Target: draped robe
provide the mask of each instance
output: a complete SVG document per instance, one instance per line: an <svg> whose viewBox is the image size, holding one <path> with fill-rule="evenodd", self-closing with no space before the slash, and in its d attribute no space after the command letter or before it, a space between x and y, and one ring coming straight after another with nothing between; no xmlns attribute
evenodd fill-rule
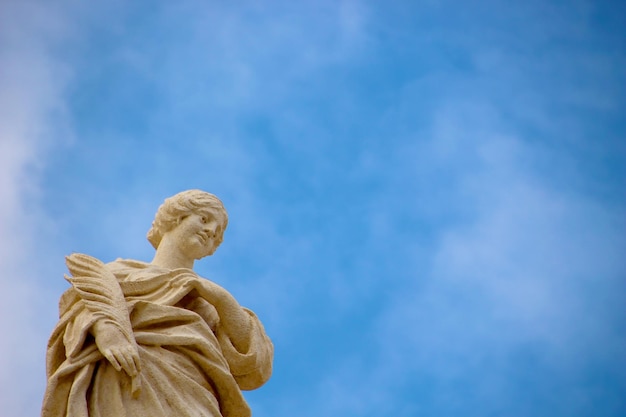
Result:
<svg viewBox="0 0 626 417"><path fill-rule="evenodd" d="M187 268L171 270L136 261L118 259L105 267L114 274L116 283L102 283L89 277L82 281L68 278L73 286L64 293L60 302L60 319L49 341L47 355L47 385L41 417L163 417L167 416L196 417L249 417L251 413L241 391L258 388L268 380L272 372L273 346L262 325L253 312L244 308L250 318L249 347L246 352L239 352L231 342L221 325L217 310L205 301L211 290L210 283ZM142 369L136 382L123 371L116 371L98 349L90 330L96 321L105 319L127 329L129 340L135 339ZM94 307L94 300L101 302L113 297L115 291L119 292L124 308ZM205 305L203 311L193 311L199 300ZM135 382L139 388L134 392Z"/></svg>

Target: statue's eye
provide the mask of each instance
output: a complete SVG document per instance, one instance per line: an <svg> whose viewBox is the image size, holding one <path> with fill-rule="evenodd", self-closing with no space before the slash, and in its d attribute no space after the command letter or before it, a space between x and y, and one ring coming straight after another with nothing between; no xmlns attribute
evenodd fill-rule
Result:
<svg viewBox="0 0 626 417"><path fill-rule="evenodd" d="M202 216L201 221L206 224L208 222L208 218L206 216Z"/></svg>

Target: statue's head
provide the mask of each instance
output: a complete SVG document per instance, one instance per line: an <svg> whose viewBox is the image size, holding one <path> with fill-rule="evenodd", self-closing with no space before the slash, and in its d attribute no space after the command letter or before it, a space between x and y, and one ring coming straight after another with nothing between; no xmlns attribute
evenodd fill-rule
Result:
<svg viewBox="0 0 626 417"><path fill-rule="evenodd" d="M193 214L209 217L218 217L218 221L222 224L221 230L222 234L228 223L228 216L223 204L215 195L199 190L194 189L181 192L171 197L167 198L157 211L152 226L147 235L147 238L154 248L158 248L164 234L174 229L185 218ZM221 244L222 236L221 234L218 238L217 245Z"/></svg>

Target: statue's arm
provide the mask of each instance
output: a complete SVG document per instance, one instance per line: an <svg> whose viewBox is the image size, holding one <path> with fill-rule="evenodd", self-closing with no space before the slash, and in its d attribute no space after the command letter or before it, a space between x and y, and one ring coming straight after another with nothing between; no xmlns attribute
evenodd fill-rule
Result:
<svg viewBox="0 0 626 417"><path fill-rule="evenodd" d="M215 309L219 317L220 326L232 342L232 343L239 352L247 352L250 344L250 334L252 323L250 317L231 294L219 285L207 280L203 280L202 285L197 288L199 295L210 303Z"/></svg>
<svg viewBox="0 0 626 417"><path fill-rule="evenodd" d="M215 283L202 280L202 288L197 289L200 296L213 305L219 316L219 322L215 331L223 353L229 364L231 372L237 381L241 389L255 389L265 383L271 375L274 349L271 341L265 332L264 327L253 312L241 306L230 293Z"/></svg>
<svg viewBox="0 0 626 417"><path fill-rule="evenodd" d="M117 280L111 271L99 260L87 255L74 253L66 258L66 264L73 277L65 277L73 286L88 309L96 318L90 330L101 353L112 365L118 371L124 370L127 374L133 378L133 392L139 392L139 381L137 377L140 371L140 364L138 350L132 329L124 296Z"/></svg>

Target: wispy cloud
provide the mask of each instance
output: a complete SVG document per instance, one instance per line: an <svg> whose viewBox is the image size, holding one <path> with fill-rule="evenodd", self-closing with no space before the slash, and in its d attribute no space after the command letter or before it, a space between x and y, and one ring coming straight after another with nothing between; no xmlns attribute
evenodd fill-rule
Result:
<svg viewBox="0 0 626 417"><path fill-rule="evenodd" d="M0 350L0 407L4 414L17 417L38 414L45 380L44 359L47 334L56 318L54 299L59 295L49 295L48 287L41 285L40 275L49 273L50 260L45 248L40 245L42 238L52 231L52 223L39 205L41 169L44 167L47 153L60 143L67 143L71 138L63 98L63 90L70 76L68 69L54 54L52 49L68 34L63 16L59 14L62 7L27 1L2 2L0 17L0 141L0 267L2 274L0 281L0 313L2 319Z"/></svg>
<svg viewBox="0 0 626 417"><path fill-rule="evenodd" d="M583 189L560 188L536 168L549 154L557 171L561 160L553 151L522 137L499 132L499 113L449 104L438 116L422 145L409 147L403 159L416 162L413 175L429 175L434 184L424 187L419 180L406 190L415 193L414 212L430 217L428 196L445 183L445 200L433 200L444 213L448 204L458 208L437 230L432 243L425 247L413 240L416 261L405 285L391 285L385 305L371 330L370 348L357 351L320 383L319 391L335 393L321 408L328 412L367 415L373 409L398 415L439 415L444 414L483 415L490 412L512 415L532 415L550 410L553 415L612 415L625 406L619 393L626 379L622 366L626 342L620 310L626 301L623 275L626 268L622 253L626 245L623 205L608 205L601 199L590 198ZM399 392L411 393L413 400L392 405ZM595 390L584 390L575 398L569 397L584 384L595 386ZM607 373L597 376L598 366Z"/></svg>

